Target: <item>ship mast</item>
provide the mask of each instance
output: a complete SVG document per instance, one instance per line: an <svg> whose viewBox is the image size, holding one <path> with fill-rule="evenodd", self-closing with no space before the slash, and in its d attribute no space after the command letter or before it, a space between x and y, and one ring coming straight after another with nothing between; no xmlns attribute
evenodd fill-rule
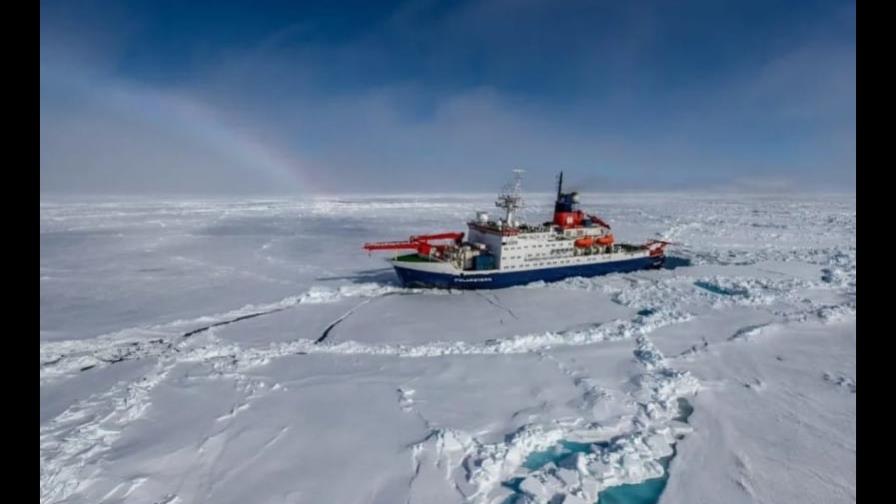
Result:
<svg viewBox="0 0 896 504"><path fill-rule="evenodd" d="M504 220L505 226L514 227L518 224L514 221L514 213L523 207L523 200L521 194L521 186L523 170L513 169L514 176L512 180L502 188L502 192L499 195L495 204L497 208L502 208L507 212Z"/></svg>
<svg viewBox="0 0 896 504"><path fill-rule="evenodd" d="M561 170L559 173L558 179L557 200L559 200L561 196L562 192L563 177L563 173Z"/></svg>

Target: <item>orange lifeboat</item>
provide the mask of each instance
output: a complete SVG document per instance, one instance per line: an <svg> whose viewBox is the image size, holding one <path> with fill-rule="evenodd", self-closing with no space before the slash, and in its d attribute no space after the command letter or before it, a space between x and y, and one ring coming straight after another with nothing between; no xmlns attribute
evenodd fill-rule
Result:
<svg viewBox="0 0 896 504"><path fill-rule="evenodd" d="M611 246L614 242L614 238L612 234L607 234L599 237L589 236L585 236L574 241L574 245L578 248L588 248L594 246Z"/></svg>
<svg viewBox="0 0 896 504"><path fill-rule="evenodd" d="M594 245L594 238L590 236L586 236L576 240L574 243L575 247L580 248L586 248L590 247Z"/></svg>

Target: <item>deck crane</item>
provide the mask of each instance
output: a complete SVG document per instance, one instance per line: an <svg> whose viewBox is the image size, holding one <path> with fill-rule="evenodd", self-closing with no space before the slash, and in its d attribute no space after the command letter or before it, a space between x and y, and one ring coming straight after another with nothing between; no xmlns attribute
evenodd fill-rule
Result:
<svg viewBox="0 0 896 504"><path fill-rule="evenodd" d="M383 250L416 250L419 254L429 256L433 250L442 252L447 244L433 244L429 242L436 241L451 240L457 245L461 245L464 234L463 232L447 232L435 234L412 236L406 241L377 242L365 243L363 249L369 252Z"/></svg>

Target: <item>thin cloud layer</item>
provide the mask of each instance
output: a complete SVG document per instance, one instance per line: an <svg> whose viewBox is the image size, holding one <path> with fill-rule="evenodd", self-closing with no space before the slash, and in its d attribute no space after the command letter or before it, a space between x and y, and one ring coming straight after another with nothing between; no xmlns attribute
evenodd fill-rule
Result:
<svg viewBox="0 0 896 504"><path fill-rule="evenodd" d="M587 2L556 5L535 0L524 2L407 3L377 10L345 9L342 17L318 5L260 16L237 4L221 7L229 16L209 17L215 6L173 8L139 4L107 12L91 3L79 10L52 5L42 10L41 55L41 182L43 191L90 193L301 193L327 191L484 191L501 183L511 168L527 168L533 189L551 185L554 172L565 169L573 182L599 190L734 189L764 187L775 190L855 190L855 59L854 4L810 4L786 9L773 5L709 5L614 7ZM245 13L243 26L231 15Z"/></svg>

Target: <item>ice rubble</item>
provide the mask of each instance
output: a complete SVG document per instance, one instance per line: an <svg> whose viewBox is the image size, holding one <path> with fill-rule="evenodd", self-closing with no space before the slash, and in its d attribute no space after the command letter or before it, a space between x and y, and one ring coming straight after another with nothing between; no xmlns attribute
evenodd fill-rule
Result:
<svg viewBox="0 0 896 504"><path fill-rule="evenodd" d="M608 431L605 426L595 426L591 429L586 425L557 421L550 425L532 424L524 425L500 442L488 444L480 443L472 435L454 430L436 430L425 440L414 447L414 457L427 448L437 454L440 460L445 457L462 458L463 476L454 475L465 480L465 498L472 502L482 503L495 502L506 497L507 482L519 477L518 491L525 502L538 503L559 502L557 497L563 497L562 502L595 502L603 489L623 484L632 484L661 476L665 473L660 460L673 454L673 446L686 433L691 431L690 427L679 419L681 415L679 400L696 393L700 388L698 381L689 373L671 369L663 355L644 334L637 338L637 347L634 354L646 371L638 377L639 389L633 395L639 402L638 414L624 421L623 434L611 437L607 442L591 444L590 453L574 452L556 462L550 462L531 472L523 465L533 453L562 448L561 444L573 435L601 439Z"/></svg>
<svg viewBox="0 0 896 504"><path fill-rule="evenodd" d="M664 357L646 337L642 336L638 341L636 356L648 371L640 377L640 389L635 395L640 401L641 409L632 422L635 430L625 435L614 438L606 445L593 444L591 453L572 453L557 464L550 463L526 476L520 485L521 492L533 502L547 502L559 495L571 495L589 502L595 502L599 492L606 488L623 484L632 484L662 476L664 472L659 460L672 454L674 445L682 435L690 431L690 427L675 419L680 415L677 399L695 394L699 389L699 382L688 373L667 368Z"/></svg>
<svg viewBox="0 0 896 504"><path fill-rule="evenodd" d="M174 344L183 337L188 337L211 327L222 325L250 317L272 313L300 305L330 303L335 303L351 298L370 298L399 293L410 294L447 295L451 292L403 288L375 283L364 283L333 288L314 286L301 295L287 297L274 303L245 305L241 308L213 315L208 315L186 320L180 319L161 325L133 328L87 340L76 340L45 342L40 344L40 377L42 384L78 371L119 362L123 360L139 359L156 356L172 349Z"/></svg>
<svg viewBox="0 0 896 504"><path fill-rule="evenodd" d="M82 474L88 462L95 459L110 448L126 426L142 416L150 405L148 397L153 388L163 381L170 367L159 363L150 373L137 382L120 382L104 393L92 396L75 404L40 428L40 486L41 502L56 502L64 500L77 491L82 482L91 476ZM95 474L100 469L95 467L89 471Z"/></svg>
<svg viewBox="0 0 896 504"><path fill-rule="evenodd" d="M438 341L416 345L369 344L350 340L333 344L325 343L317 345L314 340L302 339L286 343L272 344L266 349L237 350L247 359L258 361L271 357L299 353L321 353L391 355L406 357L429 357L465 354L502 354L531 352L556 345L584 345L602 341L625 339L668 324L678 323L691 319L689 314L671 310L660 310L629 320L619 320L595 327L558 333L551 332L523 335L480 343L470 343L459 341L442 342ZM78 371L130 359L138 359L156 356L171 351L183 335L171 335L172 330L193 326L200 319L188 321L177 321L165 326L166 336L148 339L144 337L115 335L95 339L42 343L41 348L41 382L47 382ZM397 293L421 293L414 290L374 284L344 287L338 290L316 288L303 295L269 305L246 307L218 316L200 318L202 322L218 324L253 313L264 313L298 304L336 302L349 297L373 297ZM450 295L441 291L424 291L429 295Z"/></svg>
<svg viewBox="0 0 896 504"><path fill-rule="evenodd" d="M632 320L622 320L587 329L566 332L525 335L487 343L435 342L415 346L382 344L374 345L350 341L334 344L315 345L311 339L273 345L266 348L244 348L234 343L225 343L215 337L213 330L201 338L174 340L165 346L158 344L126 346L132 352L115 354L117 358L144 358L151 355L159 359L157 376L133 386L123 384L96 399L76 404L42 428L42 490L47 500L57 500L77 490L75 474L70 474L73 459L94 457L113 443L117 436L118 416L130 422L139 417L148 404L146 395L175 363L195 362L208 364L217 373L237 374L267 363L279 357L304 353L320 353L360 355L387 355L418 358L470 354L508 354L538 351L560 345L584 345L596 342L635 338L663 326L689 320L689 314L661 310L637 316ZM471 484L483 488L494 486L520 467L528 454L554 445L569 433L569 429L530 426L520 431L504 444L480 446L476 469L472 471ZM67 369L85 362L104 362L108 365L114 360L101 360L110 349L100 347L98 354L75 357ZM661 357L654 356L642 342L636 355L652 369ZM95 420L77 425L71 433L70 418L81 418L83 411L90 411ZM413 404L413 390L399 390L403 409L410 409ZM648 418L665 405L654 400L643 405ZM388 293L394 290L367 288L349 293ZM661 392L669 387L661 382L671 378L655 377L660 381L652 388ZM313 295L314 300L339 298L328 293L324 296ZM70 342L92 347L96 342ZM50 376L62 376L64 369ZM93 446L92 450L84 452L84 446ZM465 439L461 434L450 439ZM101 415L102 408L109 411Z"/></svg>
<svg viewBox="0 0 896 504"><path fill-rule="evenodd" d="M638 316L633 320L621 320L584 330L526 335L485 343L435 342L418 345L373 345L350 341L334 344L318 344L306 339L271 345L266 348L244 348L237 344L221 342L211 330L199 338L174 338L153 340L149 342L133 341L111 347L94 340L44 344L61 353L42 367L42 380L61 377L84 366L109 365L124 359L158 358L157 372L135 384L121 383L106 393L75 404L41 429L41 490L44 501L59 501L78 490L78 482L83 476L78 468L110 448L119 435L121 426L140 417L149 405L147 395L176 363L204 363L217 373L238 376L243 372L284 356L313 353L352 355L386 355L415 358L473 354L507 354L532 352L560 345L584 345L602 341L633 338L669 324L690 320L688 314L671 311L658 311ZM498 483L505 474L501 467L518 468L528 454L556 443L566 431L554 429L545 434L541 427L534 426L514 435L508 445L482 446L482 461L470 483L484 487ZM372 296L397 292L393 287L365 286L359 289L343 289L342 296ZM311 299L315 302L334 302L341 297L330 290L311 290L316 294L295 299ZM402 407L408 411L413 405L413 390L399 390ZM446 438L440 433L441 453L455 441L469 436L457 435ZM226 313L231 316L260 308L254 306ZM224 317L203 317L201 321L219 320ZM286 301L265 307L284 307ZM184 321L177 321L172 327L183 327Z"/></svg>

